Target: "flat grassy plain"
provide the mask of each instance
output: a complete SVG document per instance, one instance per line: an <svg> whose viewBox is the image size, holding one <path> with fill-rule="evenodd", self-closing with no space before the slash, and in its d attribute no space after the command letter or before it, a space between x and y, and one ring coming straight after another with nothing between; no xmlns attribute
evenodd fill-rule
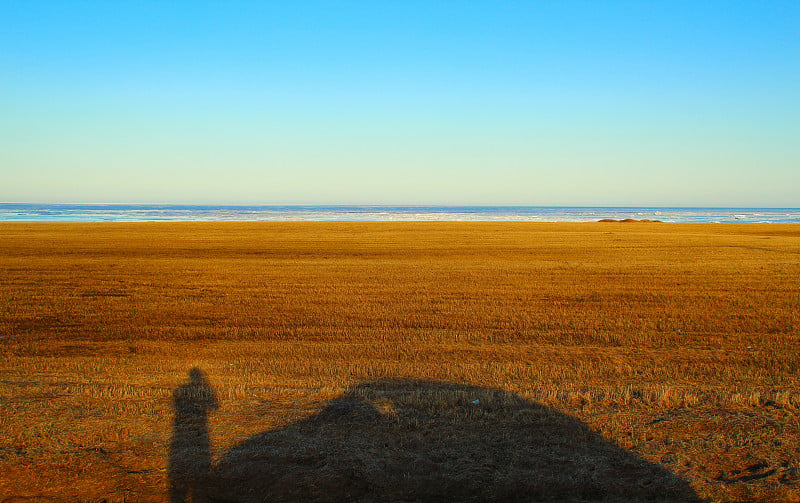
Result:
<svg viewBox="0 0 800 503"><path fill-rule="evenodd" d="M800 229L799 225L619 223L563 224L489 223L303 223L164 223L0 224L0 502L59 501L153 502L195 500L220 501L543 501L547 500L800 501Z"/></svg>

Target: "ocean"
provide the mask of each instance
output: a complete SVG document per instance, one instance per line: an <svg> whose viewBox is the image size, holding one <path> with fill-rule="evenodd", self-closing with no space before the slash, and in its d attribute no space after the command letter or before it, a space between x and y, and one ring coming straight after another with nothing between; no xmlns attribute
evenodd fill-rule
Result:
<svg viewBox="0 0 800 503"><path fill-rule="evenodd" d="M668 222L711 222L800 223L800 208L726 208L652 207L548 207L526 206L393 206L359 205L346 206L330 205L285 205L281 206L249 205L176 205L154 204L46 204L0 203L0 222L144 222L167 221L484 221L507 222L591 222L603 219L647 219Z"/></svg>

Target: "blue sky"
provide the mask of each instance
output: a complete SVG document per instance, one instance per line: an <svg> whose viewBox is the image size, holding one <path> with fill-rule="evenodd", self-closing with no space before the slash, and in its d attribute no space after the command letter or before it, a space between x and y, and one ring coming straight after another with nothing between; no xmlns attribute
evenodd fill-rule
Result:
<svg viewBox="0 0 800 503"><path fill-rule="evenodd" d="M497 204L570 205L800 206L800 2L150 2L8 2L0 3L0 202L122 202L284 204Z"/></svg>

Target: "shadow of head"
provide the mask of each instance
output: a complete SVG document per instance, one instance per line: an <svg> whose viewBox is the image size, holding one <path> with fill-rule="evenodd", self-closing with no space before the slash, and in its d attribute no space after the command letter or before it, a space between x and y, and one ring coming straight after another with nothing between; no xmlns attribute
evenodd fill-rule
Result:
<svg viewBox="0 0 800 503"><path fill-rule="evenodd" d="M265 432L244 441L221 458L205 481L204 491L210 501L550 501L558 500L699 501L687 483L662 467L643 460L601 437L575 418L504 391L440 382L409 380L382 380L356 385L315 416L281 429Z"/></svg>
<svg viewBox="0 0 800 503"><path fill-rule="evenodd" d="M189 384L197 386L200 385L207 385L207 381L202 371L199 368L195 367L190 370L189 375Z"/></svg>

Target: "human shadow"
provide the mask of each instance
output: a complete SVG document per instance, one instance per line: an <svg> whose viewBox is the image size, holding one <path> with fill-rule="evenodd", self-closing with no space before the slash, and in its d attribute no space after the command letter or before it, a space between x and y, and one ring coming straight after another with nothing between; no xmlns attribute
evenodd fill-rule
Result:
<svg viewBox="0 0 800 503"><path fill-rule="evenodd" d="M198 502L208 500L204 494L211 472L211 445L208 424L208 413L220 407L215 393L200 369L194 368L190 370L188 382L178 387L173 394L174 420L172 437L169 452L170 503Z"/></svg>
<svg viewBox="0 0 800 503"><path fill-rule="evenodd" d="M345 502L544 501L701 501L687 483L661 466L642 459L608 441L580 421L568 415L501 390L434 381L387 379L357 384L316 415L283 428L267 431L249 438L227 452L195 487L211 502Z"/></svg>

